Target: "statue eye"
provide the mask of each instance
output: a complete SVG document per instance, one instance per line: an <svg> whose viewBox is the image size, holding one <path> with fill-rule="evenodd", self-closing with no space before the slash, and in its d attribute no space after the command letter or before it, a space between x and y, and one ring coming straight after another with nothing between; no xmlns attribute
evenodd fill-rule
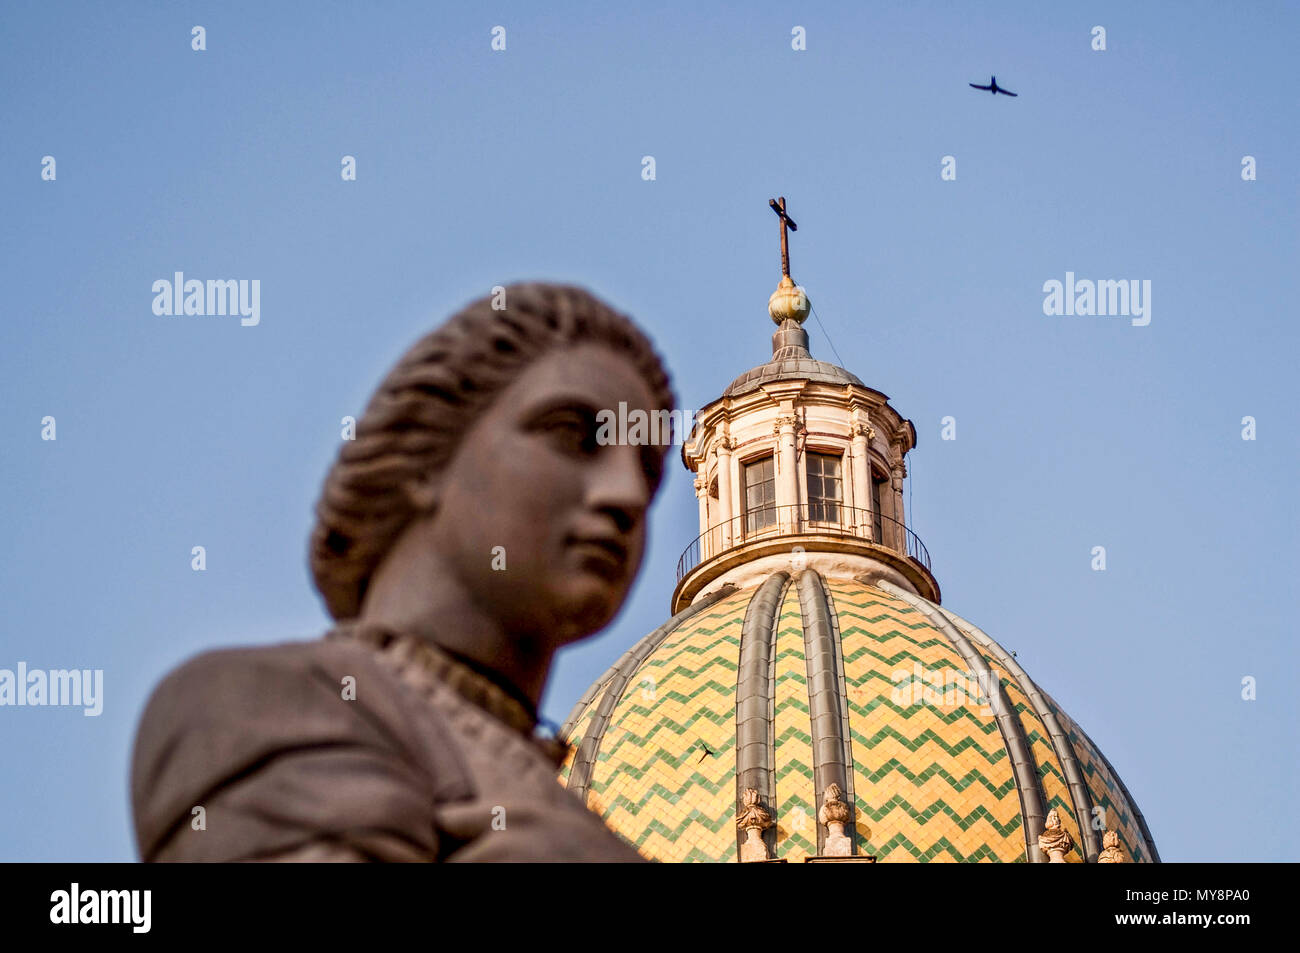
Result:
<svg viewBox="0 0 1300 953"><path fill-rule="evenodd" d="M559 409L546 414L538 423L538 429L545 433L561 451L577 455L588 455L596 451L596 433L595 420L591 415L572 409Z"/></svg>
<svg viewBox="0 0 1300 953"><path fill-rule="evenodd" d="M664 455L661 448L653 445L645 447L641 456L642 465L651 489L652 493L656 491L662 481L664 464Z"/></svg>

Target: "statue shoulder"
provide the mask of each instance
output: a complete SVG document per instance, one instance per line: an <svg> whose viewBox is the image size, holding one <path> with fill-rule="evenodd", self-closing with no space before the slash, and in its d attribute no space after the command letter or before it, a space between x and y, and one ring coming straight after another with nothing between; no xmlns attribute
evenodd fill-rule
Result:
<svg viewBox="0 0 1300 953"><path fill-rule="evenodd" d="M142 728L154 723L171 728L251 721L276 716L283 711L300 710L303 705L345 716L349 710L340 704L350 694L345 677L379 679L384 675L359 648L319 640L263 646L230 648L208 651L187 660L167 674L152 693L142 718Z"/></svg>
<svg viewBox="0 0 1300 953"><path fill-rule="evenodd" d="M291 819L295 811L325 811L327 815L298 818L285 829L338 825L374 807L392 811L394 804L426 804L436 796L464 796L465 778L436 721L423 713L369 649L353 644L321 640L206 652L183 663L161 681L146 706L136 737L131 772L132 801L141 856L149 859L185 825L195 805L206 805L210 821L218 811L226 812L225 829L232 829L231 811L244 823L277 810ZM247 835L259 845L282 836L261 831ZM196 839L194 850L209 850L217 839ZM285 794L295 789L301 793L297 801ZM243 844L221 844L229 852Z"/></svg>

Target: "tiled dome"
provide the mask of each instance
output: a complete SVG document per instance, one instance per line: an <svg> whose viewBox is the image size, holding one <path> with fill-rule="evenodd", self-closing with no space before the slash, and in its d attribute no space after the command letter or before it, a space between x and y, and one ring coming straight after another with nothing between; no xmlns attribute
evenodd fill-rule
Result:
<svg viewBox="0 0 1300 953"><path fill-rule="evenodd" d="M737 808L745 788L757 790L774 823L764 834L771 856L793 862L821 852L827 829L817 822L819 797L834 779L854 818L846 829L856 853L882 861L1045 861L1036 844L1048 812L1055 809L1074 846L1064 857L1068 862L1096 861L1104 828L1115 831L1128 862L1159 860L1147 826L1117 774L1083 731L979 628L938 606L883 582L834 580L809 570L774 573L758 586L703 596L633 647L579 700L563 729L574 750L561 775L612 828L650 858L665 861L735 862L738 858ZM990 702L949 679L991 669L1002 693ZM945 693L926 680L941 672Z"/></svg>

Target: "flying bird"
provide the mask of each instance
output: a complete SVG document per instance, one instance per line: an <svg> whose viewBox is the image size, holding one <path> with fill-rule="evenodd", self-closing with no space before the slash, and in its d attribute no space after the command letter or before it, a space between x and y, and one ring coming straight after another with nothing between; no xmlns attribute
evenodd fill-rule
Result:
<svg viewBox="0 0 1300 953"><path fill-rule="evenodd" d="M998 86L996 81L996 77L992 75L990 85L980 85L972 83L967 84L976 89L989 91L994 95L1001 93L1015 98L1018 94L1009 91Z"/></svg>

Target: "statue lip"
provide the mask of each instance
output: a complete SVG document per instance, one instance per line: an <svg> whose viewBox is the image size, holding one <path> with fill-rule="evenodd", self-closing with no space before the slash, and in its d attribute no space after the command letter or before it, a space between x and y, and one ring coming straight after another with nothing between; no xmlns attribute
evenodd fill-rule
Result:
<svg viewBox="0 0 1300 953"><path fill-rule="evenodd" d="M570 535L566 542L570 546L595 557L595 563L606 565L611 572L600 573L614 579L622 574L628 558L628 547L617 537L601 535Z"/></svg>

